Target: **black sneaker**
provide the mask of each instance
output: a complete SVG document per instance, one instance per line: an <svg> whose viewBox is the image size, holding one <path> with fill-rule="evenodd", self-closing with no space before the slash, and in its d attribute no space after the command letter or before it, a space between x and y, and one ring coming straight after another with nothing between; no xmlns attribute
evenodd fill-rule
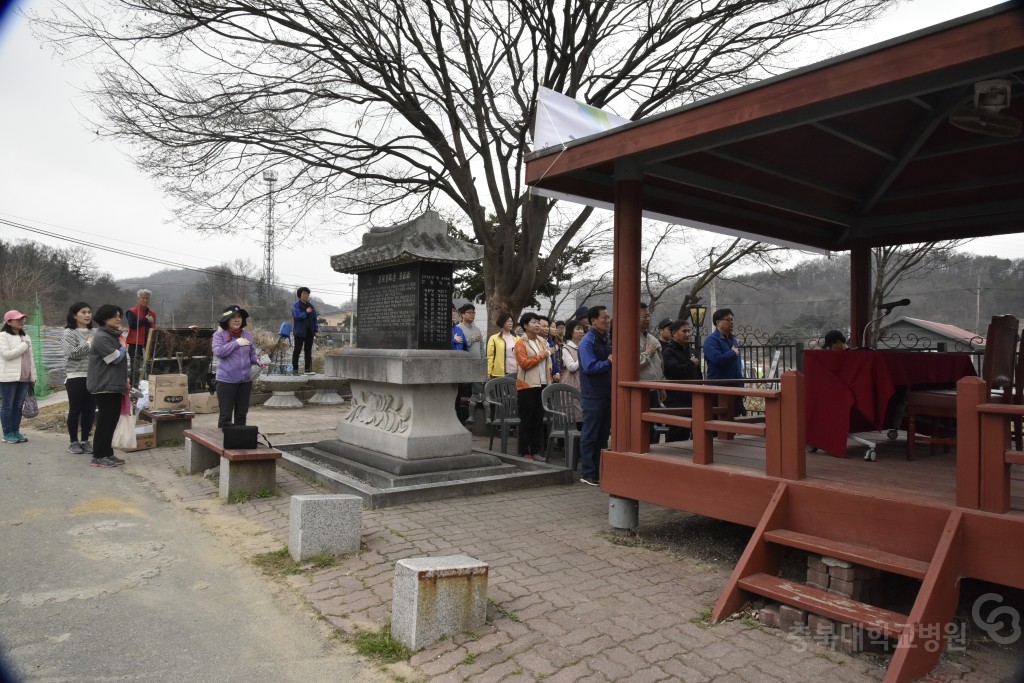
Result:
<svg viewBox="0 0 1024 683"><path fill-rule="evenodd" d="M71 442L67 450L68 453L75 454L81 454L85 453L81 443L79 442Z"/></svg>
<svg viewBox="0 0 1024 683"><path fill-rule="evenodd" d="M109 456L108 455L108 459L112 461L118 465L119 466L125 464L125 460L120 458L113 455Z"/></svg>
<svg viewBox="0 0 1024 683"><path fill-rule="evenodd" d="M581 477L580 482L587 485L594 486L599 486L600 482L598 478L585 477Z"/></svg>
<svg viewBox="0 0 1024 683"><path fill-rule="evenodd" d="M90 466L94 467L105 468L115 468L120 465L109 457L103 457L101 458L93 458L90 463Z"/></svg>
<svg viewBox="0 0 1024 683"><path fill-rule="evenodd" d="M93 448L90 442L87 440L82 442L79 442L79 444L82 449L83 453L88 454L93 454Z"/></svg>

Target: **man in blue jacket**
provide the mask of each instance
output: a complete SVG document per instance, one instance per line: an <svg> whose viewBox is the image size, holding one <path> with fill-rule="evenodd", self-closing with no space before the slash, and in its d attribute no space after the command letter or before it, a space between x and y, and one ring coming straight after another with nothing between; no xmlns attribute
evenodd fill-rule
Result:
<svg viewBox="0 0 1024 683"><path fill-rule="evenodd" d="M588 309L587 318L590 323L590 329L579 344L581 400L583 412L583 424L580 439L582 470L581 483L599 487L601 449L607 447L611 428L611 392L612 342L609 334L611 319L605 306L598 305Z"/></svg>
<svg viewBox="0 0 1024 683"><path fill-rule="evenodd" d="M713 314L713 323L716 329L706 339L703 346L704 358L707 368L707 380L741 380L743 376L743 367L739 343L733 335L734 316L731 309L717 309ZM741 415L745 413L741 399L736 404L736 414ZM738 382L736 386L742 386L742 382ZM721 396L718 405L722 405Z"/></svg>

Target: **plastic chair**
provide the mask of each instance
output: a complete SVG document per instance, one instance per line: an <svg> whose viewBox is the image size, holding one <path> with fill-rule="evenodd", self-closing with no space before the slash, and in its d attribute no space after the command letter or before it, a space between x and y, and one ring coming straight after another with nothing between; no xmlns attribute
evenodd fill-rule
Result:
<svg viewBox="0 0 1024 683"><path fill-rule="evenodd" d="M563 384L550 384L542 390L542 404L546 416L550 417L551 422L547 445L548 458L552 452L552 440L562 440L566 467L574 471L579 460L578 447L580 432L576 426L577 418L582 416L581 399L580 391L574 387Z"/></svg>
<svg viewBox="0 0 1024 683"><path fill-rule="evenodd" d="M493 444L496 431L500 429L502 453L508 453L508 437L512 426L518 428L520 421L518 410L518 397L515 380L507 377L500 377L489 380L484 387L484 403L493 406L494 412L490 428L489 450L493 450Z"/></svg>

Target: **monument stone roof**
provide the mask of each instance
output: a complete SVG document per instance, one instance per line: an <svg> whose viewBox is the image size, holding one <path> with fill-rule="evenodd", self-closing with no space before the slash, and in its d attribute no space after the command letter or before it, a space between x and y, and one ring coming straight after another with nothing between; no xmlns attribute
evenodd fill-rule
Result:
<svg viewBox="0 0 1024 683"><path fill-rule="evenodd" d="M484 248L447 235L447 226L439 214L433 211L428 211L412 221L385 228L371 228L363 237L361 246L348 252L331 256L331 266L337 272L354 273L414 262L432 262L460 264L482 261Z"/></svg>

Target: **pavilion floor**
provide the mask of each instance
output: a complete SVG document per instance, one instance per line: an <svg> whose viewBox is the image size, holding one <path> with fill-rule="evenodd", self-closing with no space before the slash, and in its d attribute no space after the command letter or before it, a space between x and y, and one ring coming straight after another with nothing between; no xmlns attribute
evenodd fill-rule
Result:
<svg viewBox="0 0 1024 683"><path fill-rule="evenodd" d="M940 446L932 456L927 445L918 446L914 460L906 460L905 432L901 432L898 439L889 441L884 433L870 432L854 435L876 444L877 461L871 462L862 459L866 448L850 439L847 458L835 457L821 451L807 453L807 483L877 496L887 491L903 500L955 506L955 448L945 453ZM765 470L765 447L763 438L740 435L730 440L715 440L713 468L742 470L744 474L763 474ZM1011 515L1024 516L1024 467L1011 465ZM653 445L651 453L671 456L692 462L693 454L691 441Z"/></svg>

